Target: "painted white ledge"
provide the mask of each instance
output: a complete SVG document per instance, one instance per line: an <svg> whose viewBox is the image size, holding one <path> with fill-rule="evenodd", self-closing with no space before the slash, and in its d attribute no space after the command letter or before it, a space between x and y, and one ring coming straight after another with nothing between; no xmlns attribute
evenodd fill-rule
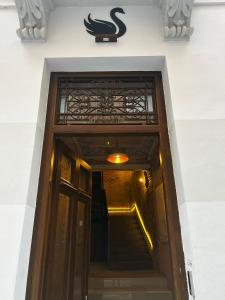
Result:
<svg viewBox="0 0 225 300"><path fill-rule="evenodd" d="M56 6L90 6L88 5L97 6L101 3L103 3L102 0L81 0L83 1L69 0L68 1L62 0L15 0L16 6L18 12L20 27L17 31L18 36L20 37L22 41L46 41L47 37L48 22L50 13ZM193 0L140 0L139 5L149 5L149 10L152 5L158 4L161 9L163 17L163 28L165 40L174 40L178 41L189 40L193 32L193 28L191 25L191 17L193 6L201 6L206 5L210 6L215 5L225 5L225 0L196 0L194 3ZM10 0L0 0L0 8L9 8L14 7L14 1ZM121 0L118 4L122 6L125 5L134 5L138 1L133 1ZM115 5L115 2L108 0L109 1L104 0L104 6L110 5Z"/></svg>
<svg viewBox="0 0 225 300"><path fill-rule="evenodd" d="M20 27L17 31L18 36L20 37L22 41L45 41L47 37L47 31L49 15L53 9L55 4L60 3L60 1L55 3L53 0L39 0L38 2L34 0L15 0L19 18ZM162 11L164 24L163 26L165 39L185 40L189 40L190 37L193 31L193 29L190 24L191 22L191 16L193 4L193 0L155 0L155 3L159 5ZM107 3L115 4L114 2L108 1ZM94 5L95 1L92 1L92 5ZM122 0L120 5L124 5Z"/></svg>
<svg viewBox="0 0 225 300"><path fill-rule="evenodd" d="M109 0L53 0L53 2L56 7L75 6L83 7L90 6L94 7L95 6L133 6L152 5L154 2L154 0Z"/></svg>
<svg viewBox="0 0 225 300"><path fill-rule="evenodd" d="M225 5L225 1L223 0L216 0L218 1L210 0L195 0L194 2L194 6L216 6Z"/></svg>
<svg viewBox="0 0 225 300"><path fill-rule="evenodd" d="M6 9L15 8L16 6L14 1L0 1L0 9Z"/></svg>

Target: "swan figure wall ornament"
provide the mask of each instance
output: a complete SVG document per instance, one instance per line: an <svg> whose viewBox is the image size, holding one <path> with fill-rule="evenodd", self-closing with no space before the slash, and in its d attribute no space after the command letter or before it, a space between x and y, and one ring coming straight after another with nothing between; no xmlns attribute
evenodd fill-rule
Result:
<svg viewBox="0 0 225 300"><path fill-rule="evenodd" d="M121 8L117 7L117 8L112 9L110 13L110 16L113 22L105 21L106 20L94 19L94 21L91 17L91 14L89 14L87 19L88 20L84 19L84 23L86 27L88 33L96 37L97 38L98 36L102 37L103 41L108 41L103 39L105 38L103 37L111 37L115 39L116 40L107 40L110 41L115 41L126 33L126 25L115 15L118 13L125 14L124 10Z"/></svg>

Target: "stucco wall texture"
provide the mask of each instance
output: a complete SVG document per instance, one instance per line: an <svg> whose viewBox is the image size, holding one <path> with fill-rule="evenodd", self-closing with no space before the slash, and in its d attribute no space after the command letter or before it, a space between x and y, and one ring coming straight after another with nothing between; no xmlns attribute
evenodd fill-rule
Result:
<svg viewBox="0 0 225 300"><path fill-rule="evenodd" d="M87 34L83 25L83 20L91 11L96 18L108 18L110 7L81 7L56 9L51 15L49 24L48 39L46 43L21 43L14 32L18 26L18 18L15 9L0 10L0 162L1 169L0 196L0 300L24 300L38 182L50 72L55 71L149 71L162 70L170 139L171 144L186 265L187 269L193 269L193 274L197 300L225 300L224 270L225 266L225 218L225 162L224 158L225 140L225 91L224 87L225 69L225 6L197 6L193 11L192 21L194 33L190 41L164 41L162 31L162 16L157 6L131 6L123 7L126 12L123 19L127 26L127 34L119 40L117 44L96 44L91 36Z"/></svg>

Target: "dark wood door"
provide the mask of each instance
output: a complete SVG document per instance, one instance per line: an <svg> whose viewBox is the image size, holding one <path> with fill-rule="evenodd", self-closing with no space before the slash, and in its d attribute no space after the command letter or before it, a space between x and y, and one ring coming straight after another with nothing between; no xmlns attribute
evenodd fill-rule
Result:
<svg viewBox="0 0 225 300"><path fill-rule="evenodd" d="M48 249L46 265L44 286L43 295L43 299L48 300L83 300L87 294L87 286L89 255L90 212L91 190L91 168L83 161L70 149L60 141L56 141L51 204L51 211L48 238Z"/></svg>

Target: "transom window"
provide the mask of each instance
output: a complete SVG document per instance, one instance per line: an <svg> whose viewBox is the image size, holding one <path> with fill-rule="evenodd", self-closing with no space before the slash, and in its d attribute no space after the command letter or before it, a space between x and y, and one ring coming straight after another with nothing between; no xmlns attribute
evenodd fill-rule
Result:
<svg viewBox="0 0 225 300"><path fill-rule="evenodd" d="M58 92L57 110L56 119L56 124L157 124L157 117L155 101L155 96L154 79L150 77L146 78L139 77L137 78L99 78L95 79L89 78L71 78L59 79Z"/></svg>

